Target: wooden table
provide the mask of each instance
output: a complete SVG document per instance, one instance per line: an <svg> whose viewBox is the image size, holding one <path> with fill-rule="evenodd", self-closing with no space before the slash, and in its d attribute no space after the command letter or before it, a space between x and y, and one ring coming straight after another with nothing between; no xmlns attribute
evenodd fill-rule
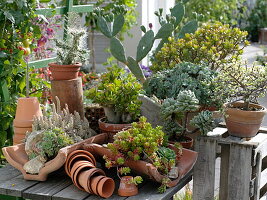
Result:
<svg viewBox="0 0 267 200"><path fill-rule="evenodd" d="M97 200L102 198L95 195L91 195L76 188L72 183L71 179L64 173L59 171L54 173L49 176L47 181L43 182L34 181L30 181L24 180L20 172L16 169L9 165L5 167L0 169L0 194L24 198L34 200ZM150 181L146 181L139 186L139 194L136 196L125 198L126 197L121 197L116 194L119 183L116 179L116 189L113 195L109 199L117 200L121 200L125 199L130 200L159 200L172 199L173 195L186 185L192 178L192 171L182 178L177 186L170 188L163 194L160 194L156 191L160 184ZM107 174L109 176L108 171Z"/></svg>

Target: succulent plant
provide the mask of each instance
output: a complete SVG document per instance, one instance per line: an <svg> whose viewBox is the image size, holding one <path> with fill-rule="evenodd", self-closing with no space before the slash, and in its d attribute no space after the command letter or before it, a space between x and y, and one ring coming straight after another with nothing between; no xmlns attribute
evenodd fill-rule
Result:
<svg viewBox="0 0 267 200"><path fill-rule="evenodd" d="M209 67L202 65L185 62L177 64L173 69L168 69L155 73L147 82L145 86L145 90L148 95L154 95L160 99L171 98L176 98L180 91L185 90L191 90L199 101L200 106L214 106L219 107L223 104L223 100L220 101L216 98L214 98L214 91L215 87L213 79L217 76L218 73L210 69Z"/></svg>
<svg viewBox="0 0 267 200"><path fill-rule="evenodd" d="M202 25L199 29L192 34L185 34L184 38L169 37L168 41L163 46L160 51L157 52L153 58L152 63L151 70L154 72L160 71L166 69L174 68L178 63L185 62L189 62L197 64L203 64L208 66L212 69L217 69L222 68L224 64L228 63L232 63L239 59L243 52L244 47L248 46L248 42L246 39L248 33L237 28L230 28L229 25L224 25L218 21L214 23L206 23ZM242 43L244 43L243 47L238 46Z"/></svg>
<svg viewBox="0 0 267 200"><path fill-rule="evenodd" d="M190 90L180 91L176 99L170 98L165 99L162 105L161 109L161 113L164 120L166 120L164 124L164 129L169 135L169 137L173 137L178 141L182 139L185 135L189 133L193 133L199 130L203 135L205 135L214 128L214 125L211 111L202 111L189 122L197 128L191 131L187 128L189 120L188 119L188 113L198 111L199 107L198 102L194 93Z"/></svg>
<svg viewBox="0 0 267 200"><path fill-rule="evenodd" d="M156 39L162 39L156 51L157 51L162 47L165 42L168 42L168 37L171 36L182 37L187 33L193 33L197 28L197 21L194 20L189 22L182 27L179 33L176 33L176 30L184 15L184 5L181 3L179 3L171 9L171 14L166 16L165 20L162 15L162 9L161 11L154 13L159 17L159 21L161 26L158 32L155 34L150 25L150 30L146 30L145 26L141 26L141 30L145 33L144 34L138 44L137 49L136 57L126 56L124 47L122 43L116 36L121 30L124 24L124 19L123 15L119 15L114 18L113 25L110 29L108 23L103 16L98 16L98 26L100 30L106 37L110 38L110 50L112 55L119 61L126 65L131 71L141 82L145 82L145 77L139 63L144 57L146 57L151 50Z"/></svg>
<svg viewBox="0 0 267 200"><path fill-rule="evenodd" d="M90 99L104 107L105 112L108 122L113 123L130 123L133 121L137 120L140 115L140 110L141 102L138 98L138 95L141 91L142 87L141 85L132 74L126 72L123 68L120 68L116 65L108 69L108 72L101 76L101 80L96 87L92 88L84 93Z"/></svg>
<svg viewBox="0 0 267 200"><path fill-rule="evenodd" d="M53 103L52 106L52 115L50 116L49 117L44 108L43 115L44 116L39 117L35 117L33 122L32 129L33 131L46 130L50 130L58 128L60 128L65 132L76 142L86 139L95 135L97 135L95 131L91 129L89 123L86 118L82 120L78 112L75 111L74 114L71 114L68 109L68 105L65 105L65 109L61 111L59 99L56 96L57 106Z"/></svg>

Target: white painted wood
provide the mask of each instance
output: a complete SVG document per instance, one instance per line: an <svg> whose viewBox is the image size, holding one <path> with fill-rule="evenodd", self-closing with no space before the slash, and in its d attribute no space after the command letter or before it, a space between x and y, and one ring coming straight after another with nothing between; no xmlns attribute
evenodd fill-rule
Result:
<svg viewBox="0 0 267 200"><path fill-rule="evenodd" d="M227 128L216 127L216 128L211 131L207 133L207 136L211 136L215 137L216 135L216 137L221 136L227 132Z"/></svg>
<svg viewBox="0 0 267 200"><path fill-rule="evenodd" d="M261 177L260 180L260 188L262 188L267 182L267 168L261 172L260 177Z"/></svg>

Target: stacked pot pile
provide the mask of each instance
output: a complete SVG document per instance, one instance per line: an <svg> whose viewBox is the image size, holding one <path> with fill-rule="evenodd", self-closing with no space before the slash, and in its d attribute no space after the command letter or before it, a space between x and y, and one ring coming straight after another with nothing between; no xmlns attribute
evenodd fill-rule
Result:
<svg viewBox="0 0 267 200"><path fill-rule="evenodd" d="M104 198L106 198L110 197L113 193L115 188L115 184L114 180L106 176L104 171L102 169L96 168L96 161L94 157L90 152L83 150L76 150L69 154L66 161L65 165L65 169L66 173L70 176L75 186L79 188L81 190L88 192L88 193L98 195Z"/></svg>
<svg viewBox="0 0 267 200"><path fill-rule="evenodd" d="M26 135L26 132L31 132L32 130L32 125L34 116L38 117L42 116L42 114L38 100L36 97L31 97L27 98L19 98L18 100L15 118L13 124L14 128L13 145L17 144L22 143Z"/></svg>

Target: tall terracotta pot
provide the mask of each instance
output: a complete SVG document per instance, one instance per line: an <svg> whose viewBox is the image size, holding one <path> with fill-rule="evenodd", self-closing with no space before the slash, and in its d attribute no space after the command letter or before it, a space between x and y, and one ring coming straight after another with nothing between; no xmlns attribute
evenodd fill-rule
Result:
<svg viewBox="0 0 267 200"><path fill-rule="evenodd" d="M34 116L38 117L42 116L42 114L38 100L36 97L30 97L28 98L19 98L18 100L15 118L13 122L14 128L14 138L13 144L16 144L21 143L24 138L27 131L31 131Z"/></svg>
<svg viewBox="0 0 267 200"><path fill-rule="evenodd" d="M256 135L261 125L264 116L265 116L266 112L266 108L260 105L256 104L250 104L251 107L257 109L256 111L247 111L239 109L243 107L245 103L241 102L234 102L236 103L226 104L224 105L225 109L225 120L228 131L230 135L238 137L252 137Z"/></svg>
<svg viewBox="0 0 267 200"><path fill-rule="evenodd" d="M47 65L51 66L49 68L51 72L51 77L52 75L53 80L68 80L75 79L79 76L78 75L80 68L82 65L81 63L77 63L70 65L61 65L54 63L50 63Z"/></svg>

